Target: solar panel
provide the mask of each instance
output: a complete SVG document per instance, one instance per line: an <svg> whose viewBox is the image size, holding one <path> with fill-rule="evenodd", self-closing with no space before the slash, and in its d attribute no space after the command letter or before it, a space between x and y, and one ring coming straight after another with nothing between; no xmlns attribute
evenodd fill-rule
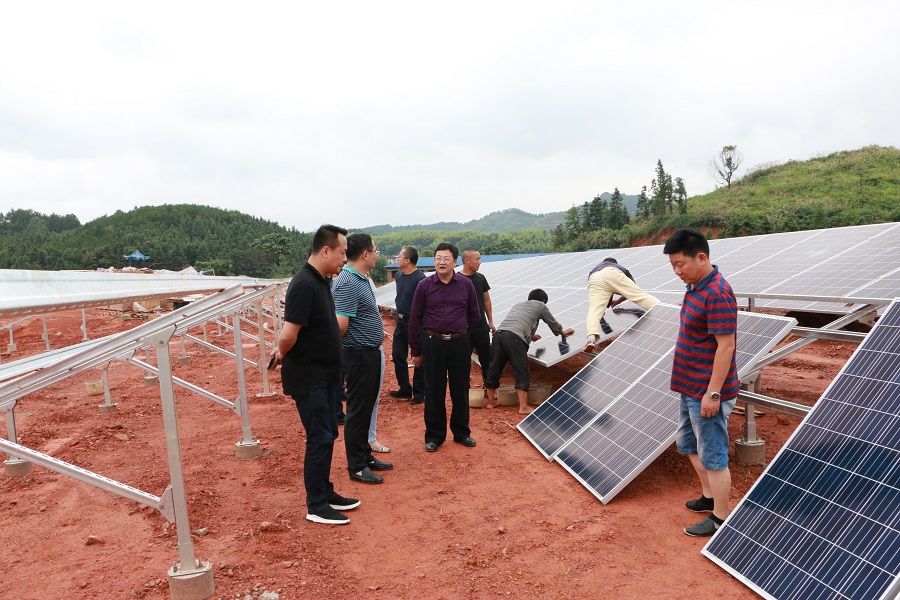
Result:
<svg viewBox="0 0 900 600"><path fill-rule="evenodd" d="M546 458L551 458L580 431L657 362L671 352L677 335L679 308L671 305L658 304L611 343L608 347L518 424L517 428Z"/></svg>
<svg viewBox="0 0 900 600"><path fill-rule="evenodd" d="M737 294L777 294L843 298L889 299L900 295L900 223L887 223L861 226L710 240L711 256ZM674 274L661 246L652 246L555 254L481 264L481 271L490 282L495 325L499 323L513 305L526 299L530 290L538 286L548 293L550 310L561 324L576 330L565 345L542 323L537 330L543 339L531 345L529 357L547 367L580 352L585 340L585 321L588 307L587 276L590 270L607 256L613 256L633 273L639 286L666 303L678 304L683 296L684 285ZM842 314L851 310L843 301L828 301L759 298L755 301L757 307L792 309ZM637 317L606 311L605 317L615 333L601 338L608 339L631 325ZM394 285L380 287L376 294L380 306L394 307ZM740 305L747 305L748 300L739 298ZM634 304L626 303L622 307L634 308Z"/></svg>
<svg viewBox="0 0 900 600"><path fill-rule="evenodd" d="M765 471L703 550L704 554L761 595L773 599L895 599L900 591L900 301L895 300Z"/></svg>
<svg viewBox="0 0 900 600"><path fill-rule="evenodd" d="M675 338L674 334L665 341L665 355L598 415L596 419L571 439L556 455L555 459L604 503L608 502L674 441L679 419L679 395L669 389ZM740 312L738 318L736 363L739 377L747 374L764 354L788 334L796 323L794 319L752 313ZM678 317L677 312L674 317L674 328L677 335Z"/></svg>

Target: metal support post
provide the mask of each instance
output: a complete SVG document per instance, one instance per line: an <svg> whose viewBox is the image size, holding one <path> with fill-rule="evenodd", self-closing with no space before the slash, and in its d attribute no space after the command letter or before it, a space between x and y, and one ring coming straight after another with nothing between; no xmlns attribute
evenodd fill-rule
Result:
<svg viewBox="0 0 900 600"><path fill-rule="evenodd" d="M33 469L33 463L20 458L8 454L8 459L4 461L4 475L12 477L20 477L25 476L31 473ZM7 432L8 430L7 440L13 443L18 443L17 438L14 413L15 403L7 409L4 409L6 412Z"/></svg>
<svg viewBox="0 0 900 600"><path fill-rule="evenodd" d="M742 438L735 441L735 461L741 464L754 464L765 465L765 441L758 437L755 416L756 408L754 404L745 402L745 419ZM760 373L758 372L747 382L742 384L742 389L754 393L758 391Z"/></svg>
<svg viewBox="0 0 900 600"><path fill-rule="evenodd" d="M41 317L43 327L43 331L42 338L45 341L46 351L50 351L51 349L46 319L46 316L42 314Z"/></svg>
<svg viewBox="0 0 900 600"><path fill-rule="evenodd" d="M7 349L11 353L16 351L17 347L14 341L13 328L13 324L10 324L9 329L9 343Z"/></svg>
<svg viewBox="0 0 900 600"><path fill-rule="evenodd" d="M159 381L159 377L148 373L144 377L144 381L145 385L150 386L155 384ZM148 364L152 364L151 359L151 350L149 346L144 348L145 356L145 362ZM157 352L157 358L159 361L159 352Z"/></svg>
<svg viewBox="0 0 900 600"><path fill-rule="evenodd" d="M185 340L183 334L180 337L180 342L181 354L178 358L178 362L182 365L186 365L190 364L190 357L187 352Z"/></svg>
<svg viewBox="0 0 900 600"><path fill-rule="evenodd" d="M82 317L82 323L81 328L83 335L82 341L88 341L89 339L87 334L86 313L86 309L81 309Z"/></svg>
<svg viewBox="0 0 900 600"><path fill-rule="evenodd" d="M248 405L242 348L242 336L240 328L240 321L237 317L239 308L235 308L232 317L238 385L239 395L235 402L236 410L242 421L242 440L236 443L236 456L240 458L257 458L261 453L260 441L253 439L248 411Z"/></svg>
<svg viewBox="0 0 900 600"><path fill-rule="evenodd" d="M117 412L117 404L112 402L109 380L108 371L110 363L108 362L104 364L102 371L102 375L101 379L103 387L104 397L104 403L98 406L100 412Z"/></svg>
<svg viewBox="0 0 900 600"><path fill-rule="evenodd" d="M210 563L196 560L189 523L182 459L175 402L169 341L175 330L173 325L148 337L146 341L156 348L159 373L160 391L166 439L167 454L172 488L172 500L178 544L179 561L169 570L170 594L173 599L182 598L206 598L214 593L213 571Z"/></svg>
<svg viewBox="0 0 900 600"><path fill-rule="evenodd" d="M268 351L268 347L265 340L265 333L263 307L262 299L256 304L260 354L260 361L259 366L262 377L263 388L262 392L256 395L256 397L271 397L277 395L270 390L267 367Z"/></svg>

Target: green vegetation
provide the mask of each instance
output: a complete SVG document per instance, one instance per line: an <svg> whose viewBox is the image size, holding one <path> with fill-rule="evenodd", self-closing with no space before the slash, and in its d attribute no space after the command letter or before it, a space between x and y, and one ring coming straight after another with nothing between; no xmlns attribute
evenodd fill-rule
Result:
<svg viewBox="0 0 900 600"><path fill-rule="evenodd" d="M529 253L625 247L642 243L657 243L673 228L689 226L703 229L712 238L900 221L900 149L871 146L807 160L756 166L741 178L731 178L730 186L688 199L684 181L667 173L658 161L652 182L636 196L605 193L566 212L531 215L516 208L497 212L476 221L407 227L379 226L356 230L371 233L382 254L372 278L383 282L385 263L405 245L415 245L423 256L430 256L438 243L448 241L462 249L473 246L485 254ZM194 205L168 205L139 208L102 217L83 225L74 215L44 215L31 210L15 209L0 215L0 268L55 270L125 266L124 256L137 249L152 258L135 266L179 270L190 265L200 270L214 270L217 275L241 274L258 277L289 277L306 258L312 235L238 212Z"/></svg>
<svg viewBox="0 0 900 600"><path fill-rule="evenodd" d="M123 257L136 249L150 256L150 260L132 264L139 267L178 270L190 265L200 270L214 269L217 276L239 274L258 277L287 277L306 259L312 235L237 212L195 205L166 205L137 208L127 213L120 211L82 225L74 215L45 215L29 210L13 210L0 216L0 268L52 270L81 269L127 265Z"/></svg>

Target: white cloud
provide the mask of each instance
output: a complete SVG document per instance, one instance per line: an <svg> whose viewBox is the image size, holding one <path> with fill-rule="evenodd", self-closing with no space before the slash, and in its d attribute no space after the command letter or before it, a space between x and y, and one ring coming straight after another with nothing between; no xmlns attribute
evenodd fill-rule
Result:
<svg viewBox="0 0 900 600"><path fill-rule="evenodd" d="M325 221L351 226L466 221L511 206L534 212L560 211L617 187L630 194L649 184L658 158L697 195L715 187L705 164L724 144L738 144L749 166L769 161L795 159L872 144L898 145L899 118L894 105L900 83L894 64L900 45L892 29L900 11L889 2L762 2L741 5L706 2L609 4L570 1L553 3L467 2L445 5L418 2L264 3L16 3L0 8L0 206L76 214L83 221L139 205L190 202L235 209L308 231Z"/></svg>

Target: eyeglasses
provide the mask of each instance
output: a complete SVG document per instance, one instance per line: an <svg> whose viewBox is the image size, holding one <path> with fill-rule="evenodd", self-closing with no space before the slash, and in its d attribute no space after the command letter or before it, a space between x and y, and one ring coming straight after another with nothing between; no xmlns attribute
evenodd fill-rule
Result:
<svg viewBox="0 0 900 600"><path fill-rule="evenodd" d="M451 257L435 257L434 259L435 263L453 262L457 261Z"/></svg>

